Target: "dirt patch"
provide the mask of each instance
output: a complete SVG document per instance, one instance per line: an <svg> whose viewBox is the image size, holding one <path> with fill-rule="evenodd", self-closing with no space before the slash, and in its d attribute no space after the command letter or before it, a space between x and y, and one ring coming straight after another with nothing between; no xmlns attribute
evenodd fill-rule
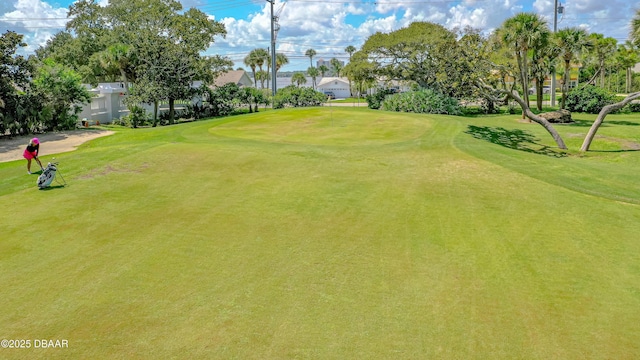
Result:
<svg viewBox="0 0 640 360"><path fill-rule="evenodd" d="M73 130L75 131L58 132L35 135L14 137L12 138L0 138L0 162L5 162L24 159L22 154L30 139L37 136L41 143L40 150L40 155L48 155L71 151L75 150L80 145L90 140L101 137L110 135L114 133L113 131L101 130Z"/></svg>
<svg viewBox="0 0 640 360"><path fill-rule="evenodd" d="M83 180L90 179L97 177L105 176L112 173L143 173L141 171L151 166L147 163L143 163L140 167L136 169L126 168L117 168L111 165L107 165L104 169L91 172L84 175L79 176L78 178Z"/></svg>

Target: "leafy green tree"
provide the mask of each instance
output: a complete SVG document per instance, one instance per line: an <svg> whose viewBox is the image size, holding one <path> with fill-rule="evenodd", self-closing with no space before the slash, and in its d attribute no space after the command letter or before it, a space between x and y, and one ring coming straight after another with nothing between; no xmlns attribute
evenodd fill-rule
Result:
<svg viewBox="0 0 640 360"><path fill-rule="evenodd" d="M0 36L0 135L8 131L11 135L15 135L19 133L28 133L34 127L26 115L29 104L24 102L25 97L19 93L30 87L30 79L32 75L33 68L31 64L21 55L16 54L19 48L27 46L23 41L23 35L17 33L9 30ZM33 104L32 108L36 108L37 102Z"/></svg>
<svg viewBox="0 0 640 360"><path fill-rule="evenodd" d="M367 90L375 84L375 65L368 60L366 52L356 52L351 58L350 62L344 67L343 72L347 77L351 83L352 82L358 95L366 94Z"/></svg>
<svg viewBox="0 0 640 360"><path fill-rule="evenodd" d="M264 90L259 89L252 87L244 87L240 89L238 94L240 101L249 105L249 112L259 112L258 105L269 105L269 99Z"/></svg>
<svg viewBox="0 0 640 360"><path fill-rule="evenodd" d="M33 81L33 88L36 94L40 95L40 100L44 107L50 109L50 116L44 124L47 130L66 130L75 128L78 119L77 114L81 113L82 107L80 104L86 104L90 101L92 96L86 87L81 84L81 76L71 69L62 65L56 63L52 60L46 59L41 66L36 71Z"/></svg>
<svg viewBox="0 0 640 360"><path fill-rule="evenodd" d="M560 51L559 55L563 61L564 69L562 88L563 95L560 108L564 109L566 102L566 95L569 91L570 73L571 62L576 60L581 52L589 46L588 33L583 29L575 27L559 30L555 35L556 44Z"/></svg>
<svg viewBox="0 0 640 360"><path fill-rule="evenodd" d="M317 53L314 49L310 48L305 51L305 56L309 57L310 59L310 66L313 66L313 58Z"/></svg>
<svg viewBox="0 0 640 360"><path fill-rule="evenodd" d="M456 88L450 70L455 67L454 63L457 57L456 35L442 26L437 24L426 22L415 22L405 28L388 33L377 33L369 37L363 45L362 50L376 67L376 74L384 78L411 81L417 83L420 87L436 89L441 92L448 94L455 94Z"/></svg>
<svg viewBox="0 0 640 360"><path fill-rule="evenodd" d="M180 3L174 0L111 0L105 7L101 6L94 0L79 0L70 7L69 15L72 19L67 26L67 30L76 35L86 56L96 59L93 55L106 50L102 64L114 67L115 63L125 74L130 81L140 81L142 85L153 89L164 88L162 95L166 96L170 106L169 121L173 122L174 104L175 100L190 96L193 81L212 77L200 53L212 44L215 36L227 34L223 24L211 19L202 11L192 8L185 11ZM150 101L150 91L138 91L137 95L145 94ZM143 87L136 83L139 90Z"/></svg>

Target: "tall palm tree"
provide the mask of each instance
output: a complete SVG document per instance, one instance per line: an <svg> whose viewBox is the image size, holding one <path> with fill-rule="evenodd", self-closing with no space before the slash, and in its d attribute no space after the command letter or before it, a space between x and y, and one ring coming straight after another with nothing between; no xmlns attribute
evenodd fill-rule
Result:
<svg viewBox="0 0 640 360"><path fill-rule="evenodd" d="M307 69L307 74L311 77L312 81L312 86L314 90L316 87L316 80L318 76L320 73L318 69L312 66Z"/></svg>
<svg viewBox="0 0 640 360"><path fill-rule="evenodd" d="M310 58L310 66L313 66L313 58L317 53L314 49L310 48L311 49L306 50L305 55L306 56Z"/></svg>
<svg viewBox="0 0 640 360"><path fill-rule="evenodd" d="M589 35L590 45L590 51L591 55L598 64L598 71L594 75L590 82L594 81L599 74L600 77L600 86L604 88L605 84L605 61L611 57L615 53L617 46L617 42L616 38L606 37L603 34L593 33Z"/></svg>
<svg viewBox="0 0 640 360"><path fill-rule="evenodd" d="M565 108L566 95L568 94L570 78L570 68L571 62L578 58L579 54L589 45L589 41L587 31L583 29L575 27L560 29L555 35L556 44L560 51L559 55L563 62L564 68L564 72L562 84L562 90L563 94L561 104L561 109Z"/></svg>
<svg viewBox="0 0 640 360"><path fill-rule="evenodd" d="M254 85L257 89L256 67L257 69L257 57L256 59L255 54L252 50L244 59L244 64L249 67L252 71L252 73L254 80Z"/></svg>
<svg viewBox="0 0 640 360"><path fill-rule="evenodd" d="M351 64L353 52L354 53L357 49L354 46L350 45L345 48L345 53L346 51L349 55L349 61ZM352 85L351 81L351 77L348 76L349 86L350 91L350 95L353 96Z"/></svg>
<svg viewBox="0 0 640 360"><path fill-rule="evenodd" d="M345 48L345 53L346 51L349 55L349 61L351 61L353 53L355 53L357 50L354 46L350 45Z"/></svg>
<svg viewBox="0 0 640 360"><path fill-rule="evenodd" d="M532 76L535 81L536 105L538 111L542 111L542 107L544 90L544 83L547 76L551 73L557 58L560 52L560 50L552 40L551 33L548 33L549 36L544 36L539 46L532 50L531 73Z"/></svg>
<svg viewBox="0 0 640 360"><path fill-rule="evenodd" d="M625 92L629 94L632 90L633 68L640 60L640 56L637 48L632 41L626 41L625 44L620 44L617 50L616 59L622 68L624 68L626 73L625 84Z"/></svg>
<svg viewBox="0 0 640 360"><path fill-rule="evenodd" d="M254 85L257 89L258 80L261 80L263 88L264 86L264 82L263 77L257 76L256 68L260 70L258 71L263 71L263 66L268 58L268 52L266 49L258 48L250 51L248 55L243 59L245 65L251 68L254 80Z"/></svg>
<svg viewBox="0 0 640 360"><path fill-rule="evenodd" d="M501 40L514 51L518 65L520 82L523 87L523 98L528 107L529 101L528 91L529 87L528 75L529 73L529 51L540 46L543 38L548 35L550 31L545 20L540 15L533 13L526 13L522 12L506 20L501 27L500 32Z"/></svg>
<svg viewBox="0 0 640 360"><path fill-rule="evenodd" d="M128 90L128 84L133 76L131 66L134 61L134 54L132 50L132 47L124 44L113 44L98 54L97 53L99 65L108 73L117 73L120 77L126 90Z"/></svg>
<svg viewBox="0 0 640 360"><path fill-rule="evenodd" d="M636 46L640 47L640 9L637 9L635 15L632 20L631 23L631 28L630 39Z"/></svg>
<svg viewBox="0 0 640 360"><path fill-rule="evenodd" d="M336 58L332 58L330 61L330 62L332 69L336 75L336 77L340 77L340 74L343 67L342 63L337 59Z"/></svg>
<svg viewBox="0 0 640 360"><path fill-rule="evenodd" d="M325 77L325 74L330 70L327 66L323 64L318 67L319 72L320 72L322 77Z"/></svg>
<svg viewBox="0 0 640 360"><path fill-rule="evenodd" d="M285 54L281 53L277 53L276 56L276 74L282 67L283 66L289 64L289 60L287 56Z"/></svg>

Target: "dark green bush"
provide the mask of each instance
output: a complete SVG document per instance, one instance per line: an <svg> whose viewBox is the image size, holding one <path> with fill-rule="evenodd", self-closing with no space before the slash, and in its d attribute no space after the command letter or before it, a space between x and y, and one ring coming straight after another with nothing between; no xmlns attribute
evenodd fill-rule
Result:
<svg viewBox="0 0 640 360"><path fill-rule="evenodd" d="M380 109L385 98L389 95L395 94L395 90L387 89L379 89L378 91L373 94L370 94L366 96L366 100L370 109Z"/></svg>
<svg viewBox="0 0 640 360"><path fill-rule="evenodd" d="M318 106L326 102L326 95L311 88L307 87L298 87L294 85L289 85L289 86L279 89L276 94L273 100L273 107L276 109L287 107L301 107Z"/></svg>
<svg viewBox="0 0 640 360"><path fill-rule="evenodd" d="M632 112L637 113L635 112L640 112L640 102L636 102L638 103L631 103L624 107L623 112Z"/></svg>
<svg viewBox="0 0 640 360"><path fill-rule="evenodd" d="M462 109L457 99L453 98L430 89L420 89L422 90L401 93L386 97L382 104L382 109L387 111L410 112L419 113L440 114L459 115L462 113Z"/></svg>
<svg viewBox="0 0 640 360"><path fill-rule="evenodd" d="M148 121L150 117L149 115L143 107L135 105L129 107L129 114L121 118L121 123L126 124L130 124L131 127L136 128L139 126L145 125Z"/></svg>
<svg viewBox="0 0 640 360"><path fill-rule="evenodd" d="M596 114L599 113L604 106L615 103L616 98L614 94L603 89L592 85L584 85L573 89L568 93L566 101L566 109L572 112L580 112Z"/></svg>

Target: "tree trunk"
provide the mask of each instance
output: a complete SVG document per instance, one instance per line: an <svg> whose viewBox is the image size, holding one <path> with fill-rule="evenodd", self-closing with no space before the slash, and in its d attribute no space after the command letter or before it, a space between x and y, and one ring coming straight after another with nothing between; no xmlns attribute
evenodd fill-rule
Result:
<svg viewBox="0 0 640 360"><path fill-rule="evenodd" d="M158 100L154 101L154 108L153 123L153 127L155 127L157 126L158 112Z"/></svg>
<svg viewBox="0 0 640 360"><path fill-rule="evenodd" d="M518 57L519 61L520 75L521 81L523 88L523 97L528 109L530 107L529 100L528 91L527 70L528 72L527 65L527 52L523 51L524 54L520 54ZM525 119L526 112L525 112L523 107L522 119Z"/></svg>
<svg viewBox="0 0 640 360"><path fill-rule="evenodd" d="M601 86L604 90L605 86L605 72L604 63L604 59L601 59L600 66L600 78Z"/></svg>
<svg viewBox="0 0 640 360"><path fill-rule="evenodd" d="M565 108L566 101L566 98L568 94L568 90L570 78L570 60L565 60L565 64L564 68L565 70L563 76L563 82L562 91L563 91L560 110Z"/></svg>
<svg viewBox="0 0 640 360"><path fill-rule="evenodd" d="M543 78L541 82L540 79L536 79L536 96L537 94L536 104L538 111L542 111L543 99L544 96L543 91L544 85L543 87L544 82Z"/></svg>
<svg viewBox="0 0 640 360"><path fill-rule="evenodd" d="M169 124L173 124L174 123L175 107L175 99L170 98L169 101Z"/></svg>
<svg viewBox="0 0 640 360"><path fill-rule="evenodd" d="M518 102L526 116L530 119L539 124L543 126L552 137L560 149L566 150L567 148L563 140L560 135L555 129L550 122L543 118L533 113L524 99L523 99L518 96L516 91L509 92L508 90L504 89L495 89L481 81L476 84L481 88L493 92L497 91L512 98L517 102Z"/></svg>
<svg viewBox="0 0 640 360"><path fill-rule="evenodd" d="M599 113L597 118L592 125L588 133L585 138L580 151L584 152L588 151L591 144L595 136L597 131L607 115L613 111L619 110L633 100L640 97L640 92L636 92L628 95L623 101L613 104L605 106Z"/></svg>

